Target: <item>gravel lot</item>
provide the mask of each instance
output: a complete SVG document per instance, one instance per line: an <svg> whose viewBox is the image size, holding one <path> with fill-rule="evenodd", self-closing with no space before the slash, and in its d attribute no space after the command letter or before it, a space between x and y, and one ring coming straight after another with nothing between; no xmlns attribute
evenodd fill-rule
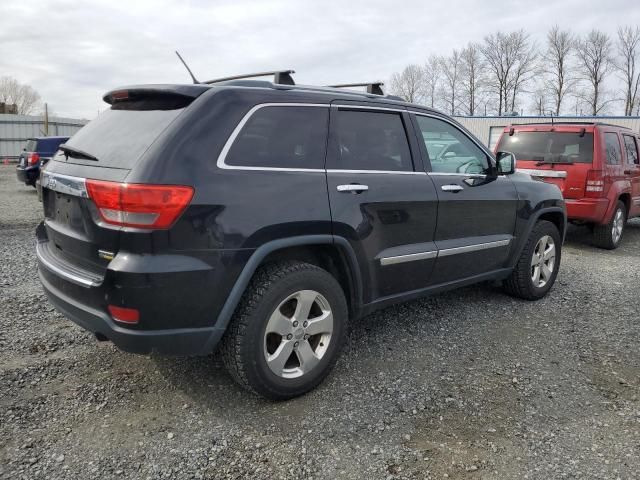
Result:
<svg viewBox="0 0 640 480"><path fill-rule="evenodd" d="M586 229L570 230L557 283L549 296L536 304L512 299L491 285L476 286L387 309L353 323L349 342L334 372L320 388L304 397L284 403L267 402L238 389L215 358L165 358L123 354L109 344L96 342L92 336L54 312L38 286L32 234L42 212L33 188L18 184L12 166L0 166L0 478L147 478L204 479L231 478L465 478L474 479L639 478L640 466L640 221L630 222L622 247L612 253L591 248Z"/></svg>

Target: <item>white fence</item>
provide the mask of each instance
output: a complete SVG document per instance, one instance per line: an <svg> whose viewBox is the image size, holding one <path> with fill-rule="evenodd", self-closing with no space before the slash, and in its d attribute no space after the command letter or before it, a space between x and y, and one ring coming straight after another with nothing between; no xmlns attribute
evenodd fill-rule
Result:
<svg viewBox="0 0 640 480"><path fill-rule="evenodd" d="M0 162L6 160L15 161L24 147L26 142L29 138L46 136L44 118L41 116L33 116L6 114L0 114ZM50 117L48 124L48 136L71 136L86 124L89 120L82 120L58 117Z"/></svg>

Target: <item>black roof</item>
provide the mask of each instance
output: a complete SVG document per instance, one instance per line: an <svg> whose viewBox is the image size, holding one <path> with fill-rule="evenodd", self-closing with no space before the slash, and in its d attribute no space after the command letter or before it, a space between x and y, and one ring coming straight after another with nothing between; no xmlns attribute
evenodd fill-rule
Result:
<svg viewBox="0 0 640 480"><path fill-rule="evenodd" d="M130 93L171 94L192 98L196 98L206 91L213 89L226 88L239 88L268 89L272 91L289 91L306 92L323 96L330 95L332 99L351 100L364 100L371 102L389 104L404 108L408 107L424 111L436 113L440 112L425 106L406 102L400 97L392 95L380 95L363 91L349 90L334 87L303 85L298 84L294 85L280 84L263 80L253 80L242 79L218 82L211 84L154 84L123 86L107 92L103 97L104 102L112 104L114 100L112 96L118 92L126 91Z"/></svg>

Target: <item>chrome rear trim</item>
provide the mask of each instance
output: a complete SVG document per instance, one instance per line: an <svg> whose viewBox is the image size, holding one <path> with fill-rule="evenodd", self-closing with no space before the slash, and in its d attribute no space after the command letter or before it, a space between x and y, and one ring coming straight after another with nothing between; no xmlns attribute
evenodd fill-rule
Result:
<svg viewBox="0 0 640 480"><path fill-rule="evenodd" d="M86 178L76 177L44 171L42 172L41 187L61 193L85 198L89 198L86 187Z"/></svg>

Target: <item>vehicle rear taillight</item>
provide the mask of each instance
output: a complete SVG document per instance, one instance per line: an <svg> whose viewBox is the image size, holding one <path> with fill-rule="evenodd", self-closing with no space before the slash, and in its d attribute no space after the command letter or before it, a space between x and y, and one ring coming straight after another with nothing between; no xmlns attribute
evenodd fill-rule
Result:
<svg viewBox="0 0 640 480"><path fill-rule="evenodd" d="M102 219L109 224L148 229L166 229L172 226L189 204L194 194L194 188L186 186L166 185L132 184L86 179L86 186L88 195L95 203Z"/></svg>
<svg viewBox="0 0 640 480"><path fill-rule="evenodd" d="M604 181L602 177L602 170L589 170L587 173L585 189L585 196L588 197L598 198L602 196L604 192Z"/></svg>
<svg viewBox="0 0 640 480"><path fill-rule="evenodd" d="M28 165L32 166L33 165L37 164L40 159L40 157L38 153L30 153L27 160Z"/></svg>
<svg viewBox="0 0 640 480"><path fill-rule="evenodd" d="M130 324L137 324L139 321L139 310L131 308L120 307L113 305L108 305L108 309L113 319L119 322Z"/></svg>

